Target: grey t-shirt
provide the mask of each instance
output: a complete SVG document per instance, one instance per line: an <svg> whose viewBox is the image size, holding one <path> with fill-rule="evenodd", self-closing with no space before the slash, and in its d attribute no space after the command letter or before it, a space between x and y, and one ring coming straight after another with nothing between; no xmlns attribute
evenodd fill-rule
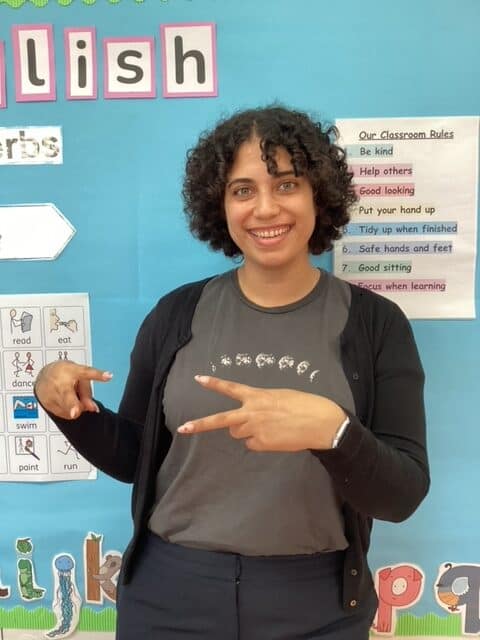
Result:
<svg viewBox="0 0 480 640"><path fill-rule="evenodd" d="M328 474L319 460L308 451L290 453L254 452L247 449L243 441L232 438L227 429L189 436L176 434L177 427L189 420L238 407L236 401L203 388L192 378L196 374L209 374L257 387L294 389L326 396L347 409L353 410L353 399L340 362L339 337L345 325L350 303L350 290L344 282L323 271L317 285L311 293L296 303L278 308L260 308L244 297L239 287L236 271L231 271L212 280L205 287L195 312L192 325L192 340L178 352L166 383L164 405L167 426L173 435L172 445L157 477L156 504L149 522L150 529L168 541L190 547L252 555L281 555L306 554L343 549L347 546L340 503Z"/></svg>

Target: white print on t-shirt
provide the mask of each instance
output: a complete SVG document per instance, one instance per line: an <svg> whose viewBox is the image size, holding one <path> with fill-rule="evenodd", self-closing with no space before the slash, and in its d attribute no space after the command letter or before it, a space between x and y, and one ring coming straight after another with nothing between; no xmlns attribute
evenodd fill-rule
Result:
<svg viewBox="0 0 480 640"><path fill-rule="evenodd" d="M294 358L289 355L284 355L278 358L273 354L269 353L260 353L255 356L245 353L238 353L233 356L226 354L220 355L218 363L212 362L210 364L212 373L218 373L218 367L231 367L234 365L240 367L246 367L254 365L259 369L278 366L279 371L286 371L295 370L298 376L308 375L310 382L313 383L315 376L319 373L320 369L316 369L308 373L311 368L311 364L308 360L303 360L296 364Z"/></svg>

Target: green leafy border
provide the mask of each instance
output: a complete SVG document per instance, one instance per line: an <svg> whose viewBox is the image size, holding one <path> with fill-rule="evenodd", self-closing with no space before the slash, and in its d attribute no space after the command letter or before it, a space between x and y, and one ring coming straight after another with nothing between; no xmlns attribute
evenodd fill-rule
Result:
<svg viewBox="0 0 480 640"><path fill-rule="evenodd" d="M48 5L50 0L0 0L0 6L5 5L17 10L26 4L31 4L38 8L42 8ZM63 7L66 7L72 4L76 1L79 4L87 5L91 6L96 4L98 0L56 0L57 4ZM107 0L108 4L119 4L121 0ZM133 4L142 4L146 0L133 0ZM165 5L170 0L155 0ZM99 2L105 2L105 0L99 0ZM55 0L51 0L53 4Z"/></svg>
<svg viewBox="0 0 480 640"><path fill-rule="evenodd" d="M462 633L462 621L460 615L454 615L440 616L430 613L420 617L409 613L399 613L395 627L395 637L411 637L418 638L423 636L434 637L443 637L451 639L465 637ZM380 640L381 636L372 633L370 637L374 640Z"/></svg>
<svg viewBox="0 0 480 640"><path fill-rule="evenodd" d="M461 619L461 615L450 615L443 617L430 613L420 617L415 616L409 613L403 613L398 616L395 631L395 637L413 637L430 636L445 637L446 639L463 638ZM18 606L9 610L0 608L0 629L32 629L43 630L53 628L56 622L56 618L52 611L43 607L31 610ZM77 631L94 631L111 632L115 631L116 612L113 607L107 607L97 612L88 607L82 607ZM378 640L382 637L372 632L370 636L372 640Z"/></svg>
<svg viewBox="0 0 480 640"><path fill-rule="evenodd" d="M44 607L28 610L23 607L18 606L10 610L0 609L0 629L30 629L41 630L50 629L54 627L56 623L56 617L52 611ZM114 608L110 607L106 607L98 612L86 607L81 608L79 624L77 628L78 631L94 631L111 632L115 630L116 612Z"/></svg>

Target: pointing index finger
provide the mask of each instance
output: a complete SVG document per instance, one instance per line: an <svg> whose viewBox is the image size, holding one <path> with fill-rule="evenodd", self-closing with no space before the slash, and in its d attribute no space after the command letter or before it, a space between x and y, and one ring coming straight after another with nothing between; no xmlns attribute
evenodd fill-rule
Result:
<svg viewBox="0 0 480 640"><path fill-rule="evenodd" d="M214 414L198 419L187 422L177 428L177 431L182 434L188 434L219 430L228 429L234 426L238 426L244 423L246 418L241 409L236 409L234 410Z"/></svg>
<svg viewBox="0 0 480 640"><path fill-rule="evenodd" d="M80 372L79 370L78 375L79 379L95 381L103 382L107 382L113 378L112 372L100 370L90 366L81 366Z"/></svg>

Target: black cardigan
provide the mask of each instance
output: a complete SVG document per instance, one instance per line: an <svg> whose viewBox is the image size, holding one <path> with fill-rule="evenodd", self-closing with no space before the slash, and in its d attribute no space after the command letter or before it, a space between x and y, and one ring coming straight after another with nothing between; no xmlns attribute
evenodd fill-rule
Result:
<svg viewBox="0 0 480 640"><path fill-rule="evenodd" d="M352 295L349 316L341 338L342 364L354 398L355 415L349 414L351 422L338 448L324 451L313 451L330 474L336 489L344 501L345 531L349 546L344 557L343 604L346 611L354 611L371 589L372 579L366 560L373 518L395 522L404 520L412 514L425 496L429 487L423 396L424 375L408 319L394 303L372 292L351 285ZM59 428L79 452L95 466L116 479L134 484L132 495L133 537L124 555L121 580L128 582L135 567L135 560L155 499L155 486L157 474L171 444L171 435L164 423L162 400L167 375L176 353L191 337L191 322L197 302L208 279L181 287L162 298L141 324L131 356L131 366L118 414L107 410L99 402L100 414L86 413L72 421L51 416Z"/></svg>

